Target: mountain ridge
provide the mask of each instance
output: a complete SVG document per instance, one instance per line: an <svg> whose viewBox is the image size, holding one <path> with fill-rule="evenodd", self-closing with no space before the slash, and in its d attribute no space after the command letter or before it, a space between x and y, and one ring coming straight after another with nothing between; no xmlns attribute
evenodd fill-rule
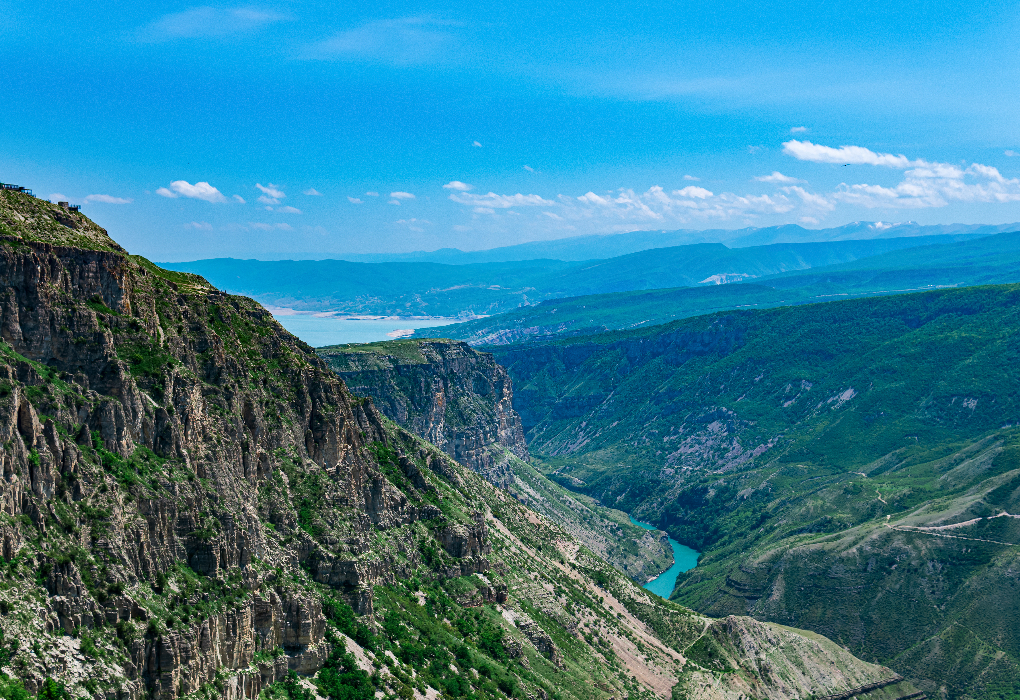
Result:
<svg viewBox="0 0 1020 700"><path fill-rule="evenodd" d="M843 226L825 229L807 229L798 225L786 225L735 229L636 231L614 234L587 235L562 239L530 242L480 251L464 251L453 248L405 253L343 255L334 257L355 262L435 262L449 264L468 264L488 262L504 262L537 259L552 259L575 261L619 256L650 249L700 243L724 243L731 247L746 247L779 243L821 242L843 240L863 240L879 238L961 234L984 235L1020 229L1020 223L993 225L948 224L923 226L912 222L889 224L878 222L853 222Z"/></svg>
<svg viewBox="0 0 1020 700"><path fill-rule="evenodd" d="M269 305L305 310L384 315L473 316L493 314L555 298L594 293L709 284L726 279L755 277L855 260L900 248L937 243L951 244L958 236L944 235L807 243L779 243L747 248L729 248L721 243L700 243L641 251L611 258L579 261L540 260L452 265L428 262L360 263L333 260L315 261L250 261L220 259L168 264L168 268L202 275L209 281L233 292L245 294Z"/></svg>
<svg viewBox="0 0 1020 700"><path fill-rule="evenodd" d="M886 252L843 263L814 267L722 285L616 293L557 299L497 315L436 328L415 330L415 337L445 336L468 341L473 345L499 345L518 342L540 342L554 338L665 323L680 318L741 308L762 308L813 303L864 296L877 296L934 289L1020 281L1020 233L1009 232L973 239Z"/></svg>

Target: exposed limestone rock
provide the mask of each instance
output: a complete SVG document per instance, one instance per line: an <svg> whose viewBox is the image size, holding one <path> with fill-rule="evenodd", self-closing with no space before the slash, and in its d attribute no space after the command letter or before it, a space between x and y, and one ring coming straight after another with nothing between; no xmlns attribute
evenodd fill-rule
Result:
<svg viewBox="0 0 1020 700"><path fill-rule="evenodd" d="M513 407L513 385L505 371L489 354L477 352L463 342L440 340L403 340L388 343L324 348L317 351L357 395L370 396L381 412L395 422L439 447L456 460L483 475L495 485L504 486L512 481L513 475L499 466L487 448L495 444L502 445L524 460L529 458L520 419Z"/></svg>

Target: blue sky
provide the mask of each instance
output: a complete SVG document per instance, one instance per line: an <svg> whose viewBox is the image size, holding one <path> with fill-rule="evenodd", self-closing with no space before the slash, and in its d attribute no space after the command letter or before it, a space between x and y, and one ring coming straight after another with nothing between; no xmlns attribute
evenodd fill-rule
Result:
<svg viewBox="0 0 1020 700"><path fill-rule="evenodd" d="M0 0L0 124L0 179L75 201L131 251L164 261L226 256L272 259L455 247L473 249L597 232L800 223L811 228L858 220L989 223L1020 222L1020 147L1018 39L1020 6L1005 2L846 1L598 2L533 3L437 2L196 4L179 2L36 3Z"/></svg>

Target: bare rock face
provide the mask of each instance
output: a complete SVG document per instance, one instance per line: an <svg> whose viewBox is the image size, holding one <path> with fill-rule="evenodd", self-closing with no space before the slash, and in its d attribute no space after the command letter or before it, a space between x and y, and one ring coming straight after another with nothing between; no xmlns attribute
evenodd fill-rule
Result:
<svg viewBox="0 0 1020 700"><path fill-rule="evenodd" d="M439 447L456 460L484 476L497 486L505 486L513 481L512 473L500 467L487 448L495 444L502 445L524 460L529 458L520 418L514 409L512 382L504 369L489 354L476 351L462 341L430 340L397 341L359 346L339 346L316 351L356 394L371 397L377 408L391 420Z"/></svg>
<svg viewBox="0 0 1020 700"><path fill-rule="evenodd" d="M440 531L437 538L443 546L447 553L456 558L483 556L490 553L491 547L487 540L487 527L484 520L484 516L476 513L474 526L467 526L460 524L449 525Z"/></svg>
<svg viewBox="0 0 1020 700"><path fill-rule="evenodd" d="M168 272L128 255L86 218L21 194L0 194L0 316L0 511L0 547L5 560L36 571L49 599L25 628L81 634L117 628L130 658L123 670L121 697L177 698L217 679L217 672L253 668L255 653L283 649L284 656L254 673L235 673L221 691L226 697L252 697L288 669L313 674L328 656L323 612L317 598L272 571L294 572L302 561L362 612L372 612L371 585L394 577L393 557L370 550L371 534L437 515L434 505L415 505L381 473L368 445L386 443L387 436L371 403L357 400L310 348L278 326L266 311L250 300L219 293L197 276ZM43 680L27 667L23 676L30 690ZM140 584L151 584L159 595L142 592ZM409 472L418 463L402 454ZM16 219L21 235L7 235Z"/></svg>

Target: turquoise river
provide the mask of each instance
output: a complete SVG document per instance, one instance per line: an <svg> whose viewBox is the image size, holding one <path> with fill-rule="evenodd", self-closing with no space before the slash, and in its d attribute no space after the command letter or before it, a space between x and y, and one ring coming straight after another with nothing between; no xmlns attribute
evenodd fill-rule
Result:
<svg viewBox="0 0 1020 700"><path fill-rule="evenodd" d="M700 553L669 537L669 543L673 551L674 563L671 567L654 579L645 584L644 588L665 598L670 596L675 586L678 575L695 567ZM632 523L647 530L657 530L656 526L636 520L631 515L630 519Z"/></svg>

